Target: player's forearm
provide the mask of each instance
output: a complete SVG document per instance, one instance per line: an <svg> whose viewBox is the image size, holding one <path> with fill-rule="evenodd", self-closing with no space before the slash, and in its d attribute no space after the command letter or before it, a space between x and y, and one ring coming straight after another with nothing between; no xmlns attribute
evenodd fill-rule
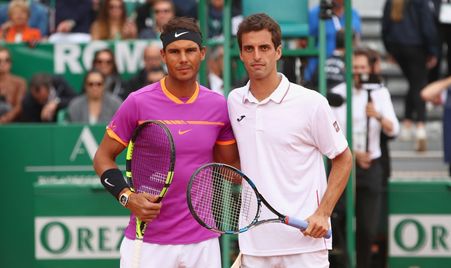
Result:
<svg viewBox="0 0 451 268"><path fill-rule="evenodd" d="M214 160L215 162L224 163L232 166L238 169L240 169L240 160L238 150L236 143L229 145L216 145L214 151Z"/></svg>
<svg viewBox="0 0 451 268"><path fill-rule="evenodd" d="M342 194L346 186L352 167L352 155L348 147L344 152L337 156L332 160L332 168L329 176L328 181L327 189L320 203L317 213L323 215L330 216L338 200Z"/></svg>
<svg viewBox="0 0 451 268"><path fill-rule="evenodd" d="M93 165L94 169L100 177L105 171L109 169L118 168L116 162L116 158L124 149L126 147L108 136L108 134L105 134L104 137L97 150L93 160Z"/></svg>
<svg viewBox="0 0 451 268"><path fill-rule="evenodd" d="M93 162L93 165L94 169L99 176L100 176L107 170L115 168L119 168L118 167L116 163L115 160L113 160L109 157L104 154L103 154L101 150L98 150L95 155Z"/></svg>

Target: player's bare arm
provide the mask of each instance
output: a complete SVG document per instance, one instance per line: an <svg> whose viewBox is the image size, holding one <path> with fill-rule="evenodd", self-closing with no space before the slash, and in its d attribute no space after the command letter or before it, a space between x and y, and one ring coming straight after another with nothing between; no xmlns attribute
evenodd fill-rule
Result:
<svg viewBox="0 0 451 268"><path fill-rule="evenodd" d="M115 161L117 156L125 149L125 146L113 139L106 133L103 138L94 157L93 164L96 172L100 177L106 170L114 168L118 168L118 167Z"/></svg>
<svg viewBox="0 0 451 268"><path fill-rule="evenodd" d="M238 150L236 142L232 144L228 145L221 145L217 144L214 149L214 160L215 162L224 163L233 166L238 169L240 169L240 162Z"/></svg>
<svg viewBox="0 0 451 268"><path fill-rule="evenodd" d="M332 166L328 181L327 189L316 212L307 219L309 224L308 228L304 231L304 235L311 236L317 238L323 237L327 232L329 228L328 218L330 217L335 206L338 200L342 194L346 186L352 167L352 154L348 147L344 152L332 159Z"/></svg>

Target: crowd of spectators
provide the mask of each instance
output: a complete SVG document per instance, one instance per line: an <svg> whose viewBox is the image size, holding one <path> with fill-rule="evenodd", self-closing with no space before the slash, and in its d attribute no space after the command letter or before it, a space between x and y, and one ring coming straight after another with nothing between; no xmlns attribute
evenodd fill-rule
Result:
<svg viewBox="0 0 451 268"><path fill-rule="evenodd" d="M35 73L28 81L11 73L12 63L11 53L6 46L0 46L0 124L15 122L56 122L62 118L70 122L95 123L106 123L115 109L115 105L109 106L109 113L97 111L86 113L87 109L78 113L74 110L88 107L93 110L98 99L114 104L125 99L131 92L151 83L158 81L166 75L166 68L160 56L161 45L159 37L163 25L175 16L197 17L197 5L195 1L149 0L135 2L133 6L123 0L83 0L45 1L11 0L0 4L0 42L4 44L19 43L27 43L32 47L39 42L60 43L84 43L96 40L114 41L119 40L153 40L142 51L143 67L131 79L124 79L118 68L113 49L107 48L99 48L94 52L91 64L86 71L84 82L80 88L75 88L61 76L45 73ZM208 12L214 16L209 27L208 36L212 38L222 38L222 11L224 7L224 0L208 0ZM222 93L222 47L218 47L212 55L210 77L215 76L220 83L217 91ZM91 86L88 80L100 74L102 82ZM234 7L234 14L238 15L238 9ZM234 1L234 6L238 6L238 1Z"/></svg>

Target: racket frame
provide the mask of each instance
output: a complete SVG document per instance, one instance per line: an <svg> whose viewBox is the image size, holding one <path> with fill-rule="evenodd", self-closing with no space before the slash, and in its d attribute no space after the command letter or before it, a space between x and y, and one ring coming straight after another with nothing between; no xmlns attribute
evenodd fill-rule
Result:
<svg viewBox="0 0 451 268"><path fill-rule="evenodd" d="M303 232L308 226L308 221L302 220L284 215L272 207L265 198L261 195L256 186L251 179L238 169L232 166L226 164L220 163L208 163L198 168L192 175L189 182L187 189L187 196L188 206L191 213L198 223L204 227L212 231L223 234L238 234L246 231L252 228L265 223L283 223L288 225L299 229ZM243 227L236 231L232 230L221 230L207 225L197 214L193 206L192 205L190 191L191 193L191 188L197 174L203 170L212 166L214 167L225 168L231 170L241 176L249 185L253 190L256 196L257 202L257 210L255 218L247 226ZM261 207L262 203L277 217L268 219L260 220L259 219L261 212ZM332 237L332 231L330 228L324 237L325 239Z"/></svg>
<svg viewBox="0 0 451 268"><path fill-rule="evenodd" d="M172 135L170 131L165 124L157 120L148 120L143 122L137 127L136 127L134 131L127 147L126 160L126 176L127 182L130 188L133 193L135 191L133 181L133 175L131 169L132 159L134 147L137 138L138 138L139 134L143 128L150 124L155 124L162 128L166 134L169 140L170 146L170 167L166 179L165 184L160 193L157 201L155 202L160 202L164 196L165 196L174 176L175 160L175 146Z"/></svg>
<svg viewBox="0 0 451 268"><path fill-rule="evenodd" d="M170 144L170 161L169 170L163 187L160 192L160 193L156 202L159 203L163 198L165 196L174 176L175 160L175 146L174 141L172 135L170 131L165 124L159 121L155 120L147 120L138 125L133 132L132 136L127 147L126 158L126 178L131 191L135 192L133 181L132 166L132 160L135 143L142 129L143 129L150 124L154 124L158 126L165 132ZM147 227L147 223L143 222L136 216L136 233L134 249L134 254L132 262L132 268L138 268L140 265L141 248L143 243L144 234Z"/></svg>
<svg viewBox="0 0 451 268"><path fill-rule="evenodd" d="M187 201L189 209L191 213L197 222L204 227L214 232L222 234L238 234L246 231L252 228L261 224L273 222L276 223L286 223L288 217L282 214L273 208L259 192L257 188L250 178L238 169L232 166L226 164L220 163L208 163L198 168L192 175L189 182L187 189ZM256 214L254 218L247 226L243 227L236 231L228 230L220 230L211 226L207 225L197 214L192 204L191 194L190 194L193 183L197 174L210 167L214 167L225 168L230 169L235 172L243 178L251 187L254 192L256 196L257 204L257 210ZM272 212L278 217L276 218L267 219L263 220L259 220L261 212L261 207L262 203Z"/></svg>

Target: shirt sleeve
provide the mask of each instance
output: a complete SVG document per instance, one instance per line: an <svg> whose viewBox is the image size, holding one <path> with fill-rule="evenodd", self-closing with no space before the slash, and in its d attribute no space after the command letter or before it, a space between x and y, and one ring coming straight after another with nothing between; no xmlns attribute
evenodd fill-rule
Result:
<svg viewBox="0 0 451 268"><path fill-rule="evenodd" d="M322 154L327 156L330 159L332 159L343 152L348 146L347 140L346 139L339 124L325 98L321 96L315 115L311 118L313 119L311 122L312 136L317 147Z"/></svg>
<svg viewBox="0 0 451 268"><path fill-rule="evenodd" d="M139 124L138 119L138 114L136 102L134 97L130 96L125 100L114 115L107 127L107 133L109 136L125 146L127 146L130 139L134 130Z"/></svg>
<svg viewBox="0 0 451 268"><path fill-rule="evenodd" d="M232 128L228 113L227 104L225 104L223 109L222 112L224 120L224 124L221 129L219 133L218 138L216 142L216 144L223 145L228 145L232 144L236 142L235 139Z"/></svg>

